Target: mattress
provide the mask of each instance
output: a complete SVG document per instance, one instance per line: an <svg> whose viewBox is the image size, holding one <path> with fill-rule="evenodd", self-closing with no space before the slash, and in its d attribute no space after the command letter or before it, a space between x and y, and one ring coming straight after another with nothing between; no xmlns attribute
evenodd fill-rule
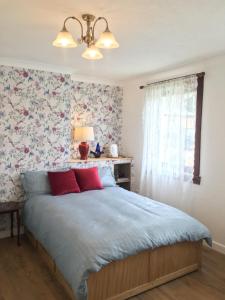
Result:
<svg viewBox="0 0 225 300"><path fill-rule="evenodd" d="M211 245L211 237L207 228L197 220L177 209L118 187L109 187L102 190L87 191L82 193L58 196L29 194L26 202L24 212L24 221L26 226L44 247L55 261L57 266L73 290L78 300L86 300L88 292L87 285L88 273L99 271L102 267L115 260L120 260L145 250L186 241L197 241L203 239Z"/></svg>

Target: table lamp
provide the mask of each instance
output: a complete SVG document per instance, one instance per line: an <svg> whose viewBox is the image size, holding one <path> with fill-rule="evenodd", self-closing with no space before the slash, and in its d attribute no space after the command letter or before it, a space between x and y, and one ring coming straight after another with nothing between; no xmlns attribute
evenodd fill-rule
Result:
<svg viewBox="0 0 225 300"><path fill-rule="evenodd" d="M74 140L77 141L81 142L78 147L80 155L80 159L85 160L87 160L89 151L89 143L88 145L87 141L93 141L94 139L94 134L93 127L76 127L74 131Z"/></svg>

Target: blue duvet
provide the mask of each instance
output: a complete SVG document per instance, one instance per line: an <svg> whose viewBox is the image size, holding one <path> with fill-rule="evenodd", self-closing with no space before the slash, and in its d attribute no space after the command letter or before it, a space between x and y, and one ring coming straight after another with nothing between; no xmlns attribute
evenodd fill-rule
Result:
<svg viewBox="0 0 225 300"><path fill-rule="evenodd" d="M87 280L89 272L97 272L104 266L112 261L121 259L147 249L152 249L161 246L184 241L196 241L204 238L211 245L211 238L208 229L198 221L186 214L174 208L141 196L118 187L112 187L101 190L84 192L77 194L69 194L62 196L40 195L29 195L29 199L26 203L24 213L24 222L27 227L42 244L55 261L57 266L73 290L78 300L87 300Z"/></svg>

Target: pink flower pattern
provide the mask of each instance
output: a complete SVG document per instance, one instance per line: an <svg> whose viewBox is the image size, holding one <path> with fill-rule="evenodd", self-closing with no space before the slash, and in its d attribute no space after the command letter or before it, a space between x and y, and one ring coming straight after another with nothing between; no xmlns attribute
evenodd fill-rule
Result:
<svg viewBox="0 0 225 300"><path fill-rule="evenodd" d="M98 141L101 145L116 143L121 147L122 107L122 88L113 86L72 81L69 75L26 69L4 66L0 66L0 183L0 201L18 201L23 198L23 193L19 177L19 172L27 170L41 170L58 168L65 165L69 158L76 153L72 140L72 122L75 126L88 125L94 127L95 135L95 141L91 145L93 148Z"/></svg>

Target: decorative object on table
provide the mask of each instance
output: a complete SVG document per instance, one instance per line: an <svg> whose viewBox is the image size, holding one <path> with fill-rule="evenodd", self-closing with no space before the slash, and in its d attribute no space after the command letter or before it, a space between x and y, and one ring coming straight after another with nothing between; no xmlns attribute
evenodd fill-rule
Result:
<svg viewBox="0 0 225 300"><path fill-rule="evenodd" d="M107 144L106 143L103 147L104 154L106 157L110 157L110 146Z"/></svg>
<svg viewBox="0 0 225 300"><path fill-rule="evenodd" d="M19 246L21 245L20 240L20 230L21 224L20 215L20 211L23 207L24 206L24 202L14 202L10 201L12 202L1 202L0 205L0 214L10 214L11 222L11 237L13 237L13 226L14 216L14 212L16 213L17 225L17 245Z"/></svg>
<svg viewBox="0 0 225 300"><path fill-rule="evenodd" d="M74 131L74 140L77 141L81 142L79 145L78 150L79 148L80 158L82 160L87 160L89 151L89 143L88 145L87 141L94 141L94 134L93 127L76 127Z"/></svg>
<svg viewBox="0 0 225 300"><path fill-rule="evenodd" d="M82 14L82 18L86 23L87 28L86 35L84 33L84 29L82 24L79 19L74 16L68 17L64 20L63 27L61 31L58 34L56 38L53 42L53 46L65 48L73 48L78 46L78 44L84 43L88 46L82 54L82 57L86 59L93 60L101 59L103 56L99 49L100 48L109 49L118 48L119 46L113 34L109 31L108 21L103 17L98 17L95 21L95 16L88 14ZM80 26L81 30L81 34L80 38L77 43L73 38L69 31L68 31L66 27L67 20L73 20L78 22ZM100 37L96 42L95 35L95 27L98 21L104 21L106 25L105 31L101 33ZM93 25L90 24L94 21Z"/></svg>
<svg viewBox="0 0 225 300"><path fill-rule="evenodd" d="M118 148L117 144L111 144L110 147L110 156L114 158L118 158Z"/></svg>
<svg viewBox="0 0 225 300"><path fill-rule="evenodd" d="M101 151L101 149L99 143L97 143L95 151L96 152L92 151L91 150L91 154L93 154L95 158L99 158L102 156L100 155L104 153L104 151Z"/></svg>

